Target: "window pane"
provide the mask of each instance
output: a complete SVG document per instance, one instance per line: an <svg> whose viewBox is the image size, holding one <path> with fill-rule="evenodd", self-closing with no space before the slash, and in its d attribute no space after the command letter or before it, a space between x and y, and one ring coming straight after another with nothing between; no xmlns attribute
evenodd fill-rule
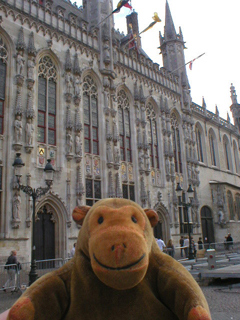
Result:
<svg viewBox="0 0 240 320"><path fill-rule="evenodd" d="M152 121L152 126L153 134L154 144L157 145L157 137L156 122L154 121Z"/></svg>
<svg viewBox="0 0 240 320"><path fill-rule="evenodd" d="M49 80L48 85L48 112L52 114L56 114L56 84L53 80Z"/></svg>
<svg viewBox="0 0 240 320"><path fill-rule="evenodd" d="M123 198L128 199L128 186L124 184L122 185L123 193Z"/></svg>
<svg viewBox="0 0 240 320"><path fill-rule="evenodd" d="M39 77L38 82L38 110L45 111L46 111L46 79L42 77Z"/></svg>
<svg viewBox="0 0 240 320"><path fill-rule="evenodd" d="M89 126L85 125L84 128L84 137L86 138L90 138L90 132L89 128L90 130Z"/></svg>
<svg viewBox="0 0 240 320"><path fill-rule="evenodd" d="M92 126L98 127L98 117L97 102L96 98L92 97L91 99L92 107Z"/></svg>
<svg viewBox="0 0 240 320"><path fill-rule="evenodd" d="M3 118L0 118L0 134L4 133L3 132Z"/></svg>
<svg viewBox="0 0 240 320"><path fill-rule="evenodd" d="M86 197L89 198L93 198L93 193L92 184L92 180L86 179Z"/></svg>
<svg viewBox="0 0 240 320"><path fill-rule="evenodd" d="M119 133L120 135L124 135L123 122L123 110L120 108L118 108L118 115L119 129Z"/></svg>
<svg viewBox="0 0 240 320"><path fill-rule="evenodd" d="M125 109L125 113L124 111L125 117L125 124L124 122L125 128L125 132L127 137L130 137L130 122L129 115L129 111Z"/></svg>
<svg viewBox="0 0 240 320"><path fill-rule="evenodd" d="M126 138L126 148L129 149L130 149L130 139L128 138Z"/></svg>
<svg viewBox="0 0 240 320"><path fill-rule="evenodd" d="M6 73L6 65L1 59L0 61L0 98L4 100L5 98L5 89Z"/></svg>
<svg viewBox="0 0 240 320"><path fill-rule="evenodd" d="M88 96L84 94L83 97L84 114L84 123L86 124L90 124L90 119L89 104L89 98Z"/></svg>
<svg viewBox="0 0 240 320"><path fill-rule="evenodd" d="M93 142L93 154L98 154L98 142L94 141Z"/></svg>
<svg viewBox="0 0 240 320"><path fill-rule="evenodd" d="M98 129L96 128L92 128L93 139L96 140L98 140Z"/></svg>
<svg viewBox="0 0 240 320"><path fill-rule="evenodd" d="M38 112L38 126L42 126L45 127L45 114L40 112Z"/></svg>
<svg viewBox="0 0 240 320"><path fill-rule="evenodd" d="M86 201L86 205L91 206L93 206L93 200L91 200L87 199Z"/></svg>
<svg viewBox="0 0 240 320"><path fill-rule="evenodd" d="M124 150L122 149L120 149L121 157L121 161L124 161L125 159L124 154Z"/></svg>
<svg viewBox="0 0 240 320"><path fill-rule="evenodd" d="M130 195L130 200L135 201L135 197L134 186L130 185L129 187Z"/></svg>
<svg viewBox="0 0 240 320"><path fill-rule="evenodd" d="M124 137L122 136L120 136L120 147L124 147Z"/></svg>
<svg viewBox="0 0 240 320"><path fill-rule="evenodd" d="M0 116L3 116L3 101L0 101Z"/></svg>
<svg viewBox="0 0 240 320"><path fill-rule="evenodd" d="M127 150L127 161L130 162L131 162L131 151L129 150Z"/></svg>
<svg viewBox="0 0 240 320"><path fill-rule="evenodd" d="M46 143L45 142L44 128L42 128L38 127L38 142Z"/></svg>
<svg viewBox="0 0 240 320"><path fill-rule="evenodd" d="M51 130L48 130L48 143L52 145L55 145L56 141L55 140L55 131Z"/></svg>
<svg viewBox="0 0 240 320"><path fill-rule="evenodd" d="M95 198L97 199L101 199L101 182L99 181L94 181L94 188Z"/></svg>
<svg viewBox="0 0 240 320"><path fill-rule="evenodd" d="M55 129L55 116L49 115L48 118L48 127L52 129Z"/></svg>
<svg viewBox="0 0 240 320"><path fill-rule="evenodd" d="M84 143L85 153L90 153L90 141L89 140L85 140Z"/></svg>

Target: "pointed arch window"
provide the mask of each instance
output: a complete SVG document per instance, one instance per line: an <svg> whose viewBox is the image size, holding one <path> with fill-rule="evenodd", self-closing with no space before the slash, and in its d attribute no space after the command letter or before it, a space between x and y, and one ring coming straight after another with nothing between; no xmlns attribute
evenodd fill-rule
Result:
<svg viewBox="0 0 240 320"><path fill-rule="evenodd" d="M233 146L234 158L236 173L239 173L239 159L237 146L235 141L234 140Z"/></svg>
<svg viewBox="0 0 240 320"><path fill-rule="evenodd" d="M173 113L171 116L172 137L173 147L174 158L175 166L175 172L182 173L182 162L181 147L180 140L179 125L176 115Z"/></svg>
<svg viewBox="0 0 240 320"><path fill-rule="evenodd" d="M238 194L240 193L236 194L235 198L236 210L238 221L240 221L240 194Z"/></svg>
<svg viewBox="0 0 240 320"><path fill-rule="evenodd" d="M196 137L197 147L198 157L198 161L203 162L204 162L203 154L202 143L202 137L200 129L197 126L196 128Z"/></svg>
<svg viewBox="0 0 240 320"><path fill-rule="evenodd" d="M227 192L228 206L230 220L234 220L234 206L232 192L230 191Z"/></svg>
<svg viewBox="0 0 240 320"><path fill-rule="evenodd" d="M227 170L230 170L230 162L229 155L230 157L229 152L229 144L226 138L224 136L223 142L224 150L225 158L226 166Z"/></svg>
<svg viewBox="0 0 240 320"><path fill-rule="evenodd" d="M98 122L99 124L98 117L98 103L97 88L91 76L88 75L84 78L83 83L83 98L84 120L84 145L85 153L89 153L99 155L99 129Z"/></svg>
<svg viewBox="0 0 240 320"><path fill-rule="evenodd" d="M0 134L3 134L4 132L4 111L5 101L6 81L7 61L8 57L8 53L5 45L3 42L2 38L0 37L0 81Z"/></svg>
<svg viewBox="0 0 240 320"><path fill-rule="evenodd" d="M151 167L160 169L159 168L159 161L158 146L157 127L156 119L156 115L153 108L153 105L150 103L149 102L146 108L147 119L148 137L148 141L150 153L150 159Z"/></svg>
<svg viewBox="0 0 240 320"><path fill-rule="evenodd" d="M131 137L130 117L129 104L129 100L124 90L120 90L118 93L117 99L118 105L118 118L119 130L120 146L120 150L121 160L123 161L132 162L132 158Z"/></svg>
<svg viewBox="0 0 240 320"><path fill-rule="evenodd" d="M56 108L57 86L57 71L55 66L49 56L45 56L39 60L38 75L38 133L37 137L39 143L45 143L51 145L56 145Z"/></svg>
<svg viewBox="0 0 240 320"><path fill-rule="evenodd" d="M210 148L211 160L211 164L214 166L216 166L216 161L215 146L215 141L213 136L212 133L209 133L209 142Z"/></svg>

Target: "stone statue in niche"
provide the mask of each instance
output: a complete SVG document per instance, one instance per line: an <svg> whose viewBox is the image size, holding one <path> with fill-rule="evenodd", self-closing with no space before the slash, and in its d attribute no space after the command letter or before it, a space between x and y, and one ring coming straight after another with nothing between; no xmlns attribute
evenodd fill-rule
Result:
<svg viewBox="0 0 240 320"><path fill-rule="evenodd" d="M26 144L28 145L32 145L33 141L33 137L34 127L32 123L32 120L29 118L28 117L25 129L26 131Z"/></svg>
<svg viewBox="0 0 240 320"><path fill-rule="evenodd" d="M25 63L25 60L20 53L21 52L18 52L16 57L17 71L17 75L23 75L23 67Z"/></svg>
<svg viewBox="0 0 240 320"><path fill-rule="evenodd" d="M171 163L171 174L172 176L175 175L175 164L173 160Z"/></svg>
<svg viewBox="0 0 240 320"><path fill-rule="evenodd" d="M139 169L142 170L144 169L144 155L142 149L139 153L139 159L138 157L139 161Z"/></svg>
<svg viewBox="0 0 240 320"><path fill-rule="evenodd" d="M80 133L77 133L75 137L75 153L80 156L82 156L82 145L80 135Z"/></svg>
<svg viewBox="0 0 240 320"><path fill-rule="evenodd" d="M108 142L107 144L107 161L108 163L112 163L113 161L112 151L111 146Z"/></svg>
<svg viewBox="0 0 240 320"><path fill-rule="evenodd" d="M192 177L192 171L190 163L188 163L187 166L188 175L188 179L191 179Z"/></svg>
<svg viewBox="0 0 240 320"><path fill-rule="evenodd" d="M16 191L13 197L13 207L12 212L13 216L13 220L20 220L20 214L19 214L20 212L21 198L18 191Z"/></svg>
<svg viewBox="0 0 240 320"><path fill-rule="evenodd" d="M80 83L81 85L80 77L78 74L74 79L74 92L75 96L79 96L80 94Z"/></svg>
<svg viewBox="0 0 240 320"><path fill-rule="evenodd" d="M147 172L148 171L150 171L150 165L151 167L150 160L150 156L148 154L145 154L144 158L145 156L145 163Z"/></svg>
<svg viewBox="0 0 240 320"><path fill-rule="evenodd" d="M28 79L33 79L34 72L34 68L35 64L33 60L31 58L29 59L28 60L28 66L27 64L28 70Z"/></svg>
<svg viewBox="0 0 240 320"><path fill-rule="evenodd" d="M109 43L110 42L106 41L103 47L103 59L105 63L109 63L110 61L110 52Z"/></svg>
<svg viewBox="0 0 240 320"><path fill-rule="evenodd" d="M119 148L116 146L114 146L114 161L116 164L120 163L120 157Z"/></svg>
<svg viewBox="0 0 240 320"><path fill-rule="evenodd" d="M70 72L67 72L65 75L65 81L66 89L66 93L70 94L71 92L72 82L72 78Z"/></svg>
<svg viewBox="0 0 240 320"><path fill-rule="evenodd" d="M170 175L170 162L168 157L167 157L165 162L166 168L166 175Z"/></svg>
<svg viewBox="0 0 240 320"><path fill-rule="evenodd" d="M72 153L73 141L72 135L69 131L67 134L66 144L67 144L66 146L68 155L70 153Z"/></svg>
<svg viewBox="0 0 240 320"><path fill-rule="evenodd" d="M19 115L17 115L14 123L14 127L15 133L14 131L15 141L16 143L20 142L22 139L22 123L21 116Z"/></svg>
<svg viewBox="0 0 240 320"><path fill-rule="evenodd" d="M224 215L222 209L219 209L218 214L218 222L219 224L223 224L225 222L224 217Z"/></svg>

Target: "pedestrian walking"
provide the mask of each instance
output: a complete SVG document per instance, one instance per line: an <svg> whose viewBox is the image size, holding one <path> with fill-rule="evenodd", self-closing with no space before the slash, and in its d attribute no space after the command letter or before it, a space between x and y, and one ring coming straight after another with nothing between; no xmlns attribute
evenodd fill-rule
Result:
<svg viewBox="0 0 240 320"><path fill-rule="evenodd" d="M188 258L189 254L189 238L187 237L185 237L184 241L184 245L185 257Z"/></svg>
<svg viewBox="0 0 240 320"><path fill-rule="evenodd" d="M8 275L8 279L3 287L5 293L7 288L11 288L11 292L14 292L16 289L16 282L18 267L18 265L20 269L20 264L17 260L17 254L16 250L13 250L7 260L5 267L6 270L7 268Z"/></svg>
<svg viewBox="0 0 240 320"><path fill-rule="evenodd" d="M175 250L172 239L169 239L168 243L167 244L167 252L170 256L174 257L175 251Z"/></svg>
<svg viewBox="0 0 240 320"><path fill-rule="evenodd" d="M230 233L229 232L226 238L227 248L227 250L229 250L233 248L233 239Z"/></svg>
<svg viewBox="0 0 240 320"><path fill-rule="evenodd" d="M183 257L183 253L184 249L183 250L184 242L184 238L182 235L179 241L181 249L180 248L181 253L181 257Z"/></svg>
<svg viewBox="0 0 240 320"><path fill-rule="evenodd" d="M199 237L198 244L198 250L202 250L203 248L203 244L202 239L203 238Z"/></svg>
<svg viewBox="0 0 240 320"><path fill-rule="evenodd" d="M71 258L74 256L75 252L76 243L74 243L73 247L70 254Z"/></svg>
<svg viewBox="0 0 240 320"><path fill-rule="evenodd" d="M163 240L161 239L157 239L157 243L161 251L165 250L163 249L166 248L166 246Z"/></svg>

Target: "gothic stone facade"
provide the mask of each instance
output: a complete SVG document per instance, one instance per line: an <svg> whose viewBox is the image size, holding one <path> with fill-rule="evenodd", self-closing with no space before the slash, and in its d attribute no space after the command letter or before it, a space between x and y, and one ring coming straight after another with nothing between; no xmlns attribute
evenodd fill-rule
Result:
<svg viewBox="0 0 240 320"><path fill-rule="evenodd" d="M18 151L26 165L22 169L22 183L36 188L44 185L44 168L48 158L56 170L51 192L37 199L36 210L37 246L43 248L37 252L37 259L66 257L77 238L78 226L72 221L71 212L76 205L91 205L100 198L121 197L132 199L144 207L152 207L158 212L160 221L154 233L166 241L171 237L177 245L181 235L187 235L187 215L179 204L175 190L178 181L185 190L190 183L194 189L194 196L189 215L194 239L203 236L206 242L222 242L227 232L231 232L235 241L239 239L240 207L239 150L240 106L237 101L235 87L231 86L232 107L235 125L219 117L218 112L212 113L207 110L204 100L201 107L192 102L184 61L184 44L182 32L176 33L169 7L166 2L165 34L160 36L160 48L163 58L163 68L154 62L144 53L138 40L139 52L128 48L126 42L128 37L113 29L113 16L97 27L95 26L113 10L112 0L83 0L83 6L79 7L66 0L0 0L0 212L1 260L5 258L14 247L23 261L30 261L32 220L32 199L17 188L12 164ZM127 17L133 26L133 33L137 32L137 12Z"/></svg>

